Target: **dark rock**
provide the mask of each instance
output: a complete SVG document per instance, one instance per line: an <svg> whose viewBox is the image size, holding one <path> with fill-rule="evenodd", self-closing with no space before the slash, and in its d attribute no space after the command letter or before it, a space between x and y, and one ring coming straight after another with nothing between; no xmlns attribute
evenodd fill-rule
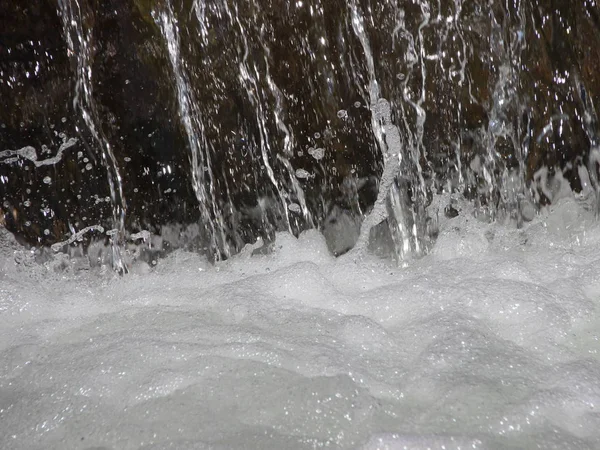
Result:
<svg viewBox="0 0 600 450"><path fill-rule="evenodd" d="M447 205L444 210L444 213L445 217L450 218L454 218L458 216L459 215L459 211L451 205Z"/></svg>

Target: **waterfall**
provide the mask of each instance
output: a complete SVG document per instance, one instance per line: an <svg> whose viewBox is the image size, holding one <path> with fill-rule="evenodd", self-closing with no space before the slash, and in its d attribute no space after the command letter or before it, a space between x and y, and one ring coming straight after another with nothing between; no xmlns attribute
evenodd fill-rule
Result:
<svg viewBox="0 0 600 450"><path fill-rule="evenodd" d="M385 244L399 262L421 257L433 247L440 215L457 216L456 203L464 197L473 203L476 219L520 227L571 188L600 211L598 131L597 29L598 7L590 2L555 9L547 0L460 1L280 0L237 2L229 0L165 0L95 3L88 0L59 0L54 19L46 13L45 24L57 19L63 30L55 37L48 25L39 38L5 44L9 64L0 67L0 88L14 114L0 116L4 141L0 154L3 223L30 242L63 252L98 238L110 241L112 265L119 272L126 272L131 235L160 236L169 225L198 228L160 245L167 251L186 241L214 261L227 258L261 238L268 248L279 230L297 235L310 227L324 231L336 256L349 250L364 251ZM86 176L88 164L107 177L106 194ZM77 112L72 124L63 117L65 110ZM111 218L102 214L110 202ZM73 200L75 192L88 194Z"/></svg>

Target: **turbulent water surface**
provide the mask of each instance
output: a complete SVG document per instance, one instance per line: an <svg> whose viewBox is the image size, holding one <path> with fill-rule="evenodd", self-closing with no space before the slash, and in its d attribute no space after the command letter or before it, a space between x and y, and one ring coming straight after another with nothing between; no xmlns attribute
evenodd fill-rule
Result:
<svg viewBox="0 0 600 450"><path fill-rule="evenodd" d="M473 219L468 205L459 205L460 216L442 221L437 245L430 255L399 268L387 261L352 253L336 260L328 253L322 236L313 230L296 237L278 233L273 253L265 256L248 247L232 259L212 266L197 254L178 251L151 268L140 262L126 278L109 271L80 271L56 261L27 265L27 252L5 237L0 268L0 448L22 449L349 448L385 449L518 448L592 449L600 447L600 275L598 271L600 230L591 213L573 198L565 198L519 231Z"/></svg>

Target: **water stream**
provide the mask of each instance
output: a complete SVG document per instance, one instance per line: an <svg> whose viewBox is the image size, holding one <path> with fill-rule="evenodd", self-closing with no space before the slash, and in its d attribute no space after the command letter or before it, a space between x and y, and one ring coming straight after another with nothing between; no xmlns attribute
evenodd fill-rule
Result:
<svg viewBox="0 0 600 450"><path fill-rule="evenodd" d="M553 9L552 2L437 0L371 2L366 0L237 2L228 0L171 0L133 1L125 7L99 6L88 0L59 0L56 13L62 24L62 40L72 69L61 81L71 83L73 110L83 121L74 120L74 133L106 172L112 213L110 223L90 212L84 221L76 210L52 211L53 221L68 222L68 232L48 232L37 240L58 250L81 241L81 230L107 229L114 268L121 273L128 269L122 255L130 235L173 222L159 212L142 217L154 201L177 209L172 168L193 191L201 250L212 260L227 258L260 237L268 246L276 231L287 230L296 235L306 228L319 228L328 236L334 254L362 250L382 239L399 262L423 255L434 245L439 214L456 215L455 200L465 197L475 203L477 218L519 227L543 206L556 200L561 183L599 199L598 159L597 81L591 69L597 65L592 43L583 38L598 26L599 6L588 0L575 10ZM13 202L8 180L26 168L31 145L24 141L21 147L0 148L5 222L12 211L17 234L26 215L21 202ZM154 73L153 109L146 128L135 128L138 141L123 127L130 113L111 104L119 95L124 105L145 100L124 95L131 84L145 83L144 67ZM107 22L124 34L126 20L135 22L137 42L114 42L101 31ZM157 155L145 142L173 127L182 139L164 136ZM140 147L143 174L127 169L132 145ZM143 177L149 178L146 200L131 200L136 212L129 213L126 198L137 198ZM116 48L130 47L138 60L130 71ZM3 88L15 89L23 80L2 70ZM450 203L442 209L430 205L434 194L450 193ZM68 171L60 149L53 158L58 178ZM111 94L109 84L123 90ZM49 192L60 201L61 192Z"/></svg>
<svg viewBox="0 0 600 450"><path fill-rule="evenodd" d="M102 163L107 168L107 180L110 190L110 197L112 208L112 218L114 228L108 231L107 235L111 236L112 262L113 268L120 273L126 272L126 267L121 256L121 247L124 241L125 227L126 202L123 192L120 170L110 143L102 130L102 125L96 107L93 91L93 69L92 64L94 51L92 47L92 37L94 30L94 15L87 4L78 0L59 0L58 3L63 25L63 30L68 50L69 57L73 59L75 86L73 101L74 109L80 112L85 125L91 134L100 155ZM76 132L80 131L76 126Z"/></svg>

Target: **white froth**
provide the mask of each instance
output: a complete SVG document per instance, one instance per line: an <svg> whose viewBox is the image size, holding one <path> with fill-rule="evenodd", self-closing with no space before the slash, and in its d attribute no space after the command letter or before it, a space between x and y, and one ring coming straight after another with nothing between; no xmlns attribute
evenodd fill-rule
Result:
<svg viewBox="0 0 600 450"><path fill-rule="evenodd" d="M223 449L238 448L285 449L322 448L407 449L600 448L600 230L590 214L572 199L564 199L521 230L475 220L464 205L461 216L443 221L433 253L401 269L375 257L349 255L336 259L329 255L323 237L313 230L296 239L279 233L272 255L252 255L252 247L214 268L197 255L176 251L156 266L122 278L96 273L44 273L44 266L25 266L22 250L3 242L0 276L0 449Z"/></svg>

